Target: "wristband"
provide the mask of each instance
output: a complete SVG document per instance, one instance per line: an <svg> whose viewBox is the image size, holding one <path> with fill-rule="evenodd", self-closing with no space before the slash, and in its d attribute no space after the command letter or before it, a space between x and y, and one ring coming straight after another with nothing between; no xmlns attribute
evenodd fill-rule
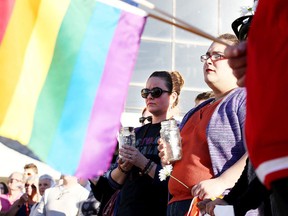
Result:
<svg viewBox="0 0 288 216"><path fill-rule="evenodd" d="M129 171L125 171L118 163L118 167L117 167L122 173L127 174L129 173Z"/></svg>
<svg viewBox="0 0 288 216"><path fill-rule="evenodd" d="M139 175L142 176L145 174L146 174L146 173L152 162L152 160L149 160L145 166L144 169L139 172Z"/></svg>
<svg viewBox="0 0 288 216"><path fill-rule="evenodd" d="M152 161L152 162L144 174L149 174L149 173L152 169L155 163Z"/></svg>

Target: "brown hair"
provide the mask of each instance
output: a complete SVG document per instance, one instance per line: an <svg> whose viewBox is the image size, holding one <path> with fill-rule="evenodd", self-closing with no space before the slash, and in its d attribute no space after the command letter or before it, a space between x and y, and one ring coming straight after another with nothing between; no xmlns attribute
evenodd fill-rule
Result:
<svg viewBox="0 0 288 216"><path fill-rule="evenodd" d="M195 99L195 101L200 100L206 100L212 97L214 97L214 92L212 91L206 91L208 92L203 92L198 94Z"/></svg>
<svg viewBox="0 0 288 216"><path fill-rule="evenodd" d="M240 42L237 37L233 34L228 33L224 33L226 34L223 34L217 37L218 39L223 40L229 42L230 42L231 45L235 45L239 43Z"/></svg>
<svg viewBox="0 0 288 216"><path fill-rule="evenodd" d="M156 71L152 73L149 78L154 77L158 77L162 78L165 82L165 84L169 92L176 92L178 96L173 105L173 108L177 106L179 101L178 99L182 88L184 84L184 80L181 74L177 71L170 71L172 72L164 71Z"/></svg>
<svg viewBox="0 0 288 216"><path fill-rule="evenodd" d="M31 163L30 164L26 164L24 167L24 170L28 169L32 169L37 175L38 173L38 168L35 164Z"/></svg>

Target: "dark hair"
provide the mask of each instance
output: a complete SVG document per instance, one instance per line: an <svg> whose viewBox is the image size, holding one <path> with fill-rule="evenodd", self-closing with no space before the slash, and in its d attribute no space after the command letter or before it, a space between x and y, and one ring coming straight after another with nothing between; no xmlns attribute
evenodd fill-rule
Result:
<svg viewBox="0 0 288 216"><path fill-rule="evenodd" d="M206 91L208 92L203 92L198 94L195 99L195 101L198 100L204 100L208 99L212 97L214 97L214 92L212 91Z"/></svg>
<svg viewBox="0 0 288 216"><path fill-rule="evenodd" d="M0 182L1 185L2 183L3 187L3 194L8 194L9 191L7 186L4 182Z"/></svg>
<svg viewBox="0 0 288 216"><path fill-rule="evenodd" d="M162 78L165 82L165 84L169 92L176 92L179 97L182 88L184 84L184 80L180 73L177 71L170 71L172 72L164 71L156 71L152 73L149 78L154 77L158 77ZM176 107L178 103L178 96L173 105L173 107Z"/></svg>

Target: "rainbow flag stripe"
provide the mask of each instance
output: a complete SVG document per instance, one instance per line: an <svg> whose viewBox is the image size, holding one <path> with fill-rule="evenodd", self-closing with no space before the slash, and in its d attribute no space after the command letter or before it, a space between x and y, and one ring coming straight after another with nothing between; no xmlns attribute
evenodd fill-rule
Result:
<svg viewBox="0 0 288 216"><path fill-rule="evenodd" d="M0 135L6 137L17 140L28 147L43 161L62 173L84 177L91 177L99 174L108 169L116 144L116 136L120 123L120 118L123 111L129 84L136 60L141 37L146 21L146 13L138 8L117 0L4 0L0 0L0 21L0 84L2 89L0 93Z"/></svg>

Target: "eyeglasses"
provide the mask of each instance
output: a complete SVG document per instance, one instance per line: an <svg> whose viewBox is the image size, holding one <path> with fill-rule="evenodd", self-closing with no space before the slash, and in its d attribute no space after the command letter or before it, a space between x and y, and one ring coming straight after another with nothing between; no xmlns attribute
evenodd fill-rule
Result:
<svg viewBox="0 0 288 216"><path fill-rule="evenodd" d="M8 181L11 183L13 183L13 181L20 182L21 182L23 181L18 179L12 178Z"/></svg>
<svg viewBox="0 0 288 216"><path fill-rule="evenodd" d="M152 116L149 116L145 117L141 117L140 116L139 121L142 125L145 121L146 119L148 122L152 122Z"/></svg>
<svg viewBox="0 0 288 216"><path fill-rule="evenodd" d="M209 58L213 61L217 61L223 59L225 59L225 56L224 55L219 53L215 53L211 54L207 53L208 54L202 55L200 57L201 62L206 62Z"/></svg>
<svg viewBox="0 0 288 216"><path fill-rule="evenodd" d="M143 98L147 98L150 93L152 94L150 95L154 98L159 98L164 92L171 93L170 91L164 90L158 87L154 87L156 88L152 88L151 90L147 88L142 89L141 91L141 95Z"/></svg>

